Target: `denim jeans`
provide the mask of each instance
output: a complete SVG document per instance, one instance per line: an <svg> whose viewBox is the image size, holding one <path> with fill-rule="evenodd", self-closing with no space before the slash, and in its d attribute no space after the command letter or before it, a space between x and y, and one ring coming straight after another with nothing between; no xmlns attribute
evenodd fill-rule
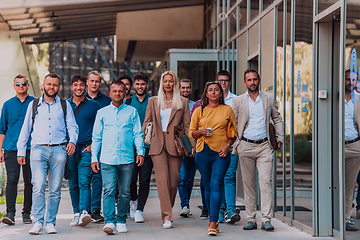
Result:
<svg viewBox="0 0 360 240"><path fill-rule="evenodd" d="M210 213L210 221L217 222L221 202L222 194L222 190L224 182L224 177L230 163L230 154L223 158L219 156L218 152L213 151L209 148L207 144L204 144L204 149L200 152L195 154L195 161L198 168L201 174L205 190L205 196L206 204Z"/></svg>
<svg viewBox="0 0 360 240"><path fill-rule="evenodd" d="M16 204L17 190L20 173L20 165L17 160L17 151L8 151L4 150L4 159L5 163L7 180L6 187L6 212L9 213L9 212L16 213ZM31 210L32 202L32 193L31 174L30 163L29 159L30 155L30 150L27 150L26 153L25 165L22 165L22 170L24 182L24 198L23 213L30 214Z"/></svg>
<svg viewBox="0 0 360 240"><path fill-rule="evenodd" d="M30 161L32 175L33 193L33 214L36 222L44 224L45 206L45 194L46 180L47 174L49 179L48 182L49 194L47 202L46 224L51 223L56 224L56 218L61 197L61 185L64 174L64 170L66 162L66 146L57 146L53 147L38 145L31 146Z"/></svg>
<svg viewBox="0 0 360 240"><path fill-rule="evenodd" d="M200 183L200 188L202 203L202 210L208 210L206 203L205 196L205 190L202 178L201 176Z"/></svg>
<svg viewBox="0 0 360 240"><path fill-rule="evenodd" d="M91 191L91 212L93 212L97 210L101 210L101 205L102 187L103 187L101 171L97 172L99 173L92 172L91 179L91 186L92 184ZM98 158L99 159L100 159L99 155Z"/></svg>
<svg viewBox="0 0 360 240"><path fill-rule="evenodd" d="M179 174L179 178L178 189L181 202L181 204L180 202L182 208L186 206L189 207L189 201L190 199L193 186L194 178L196 170L196 166L194 157L188 157L184 156L183 159Z"/></svg>
<svg viewBox="0 0 360 240"><path fill-rule="evenodd" d="M224 186L223 190L222 197L221 209L226 210L229 215L230 216L236 213L235 205L236 203L236 196L235 198L236 192L236 183L235 181L236 173L238 165L238 155L234 155L230 152L231 161L230 159L230 164L226 172L224 180Z"/></svg>
<svg viewBox="0 0 360 240"><path fill-rule="evenodd" d="M360 210L360 170L357 177L358 190L357 194L356 203L357 203L356 210Z"/></svg>
<svg viewBox="0 0 360 240"><path fill-rule="evenodd" d="M92 169L91 168L91 152L87 151L83 152L83 150L88 146L84 145L76 145L76 154L68 156L69 178L69 189L73 210L74 213L79 213L84 210L88 212L90 211L91 184Z"/></svg>
<svg viewBox="0 0 360 240"><path fill-rule="evenodd" d="M104 193L103 199L104 213L105 223L126 223L127 215L129 206L130 198L130 187L133 168L133 163L128 164L114 165L110 165L101 163L101 172L103 177ZM118 198L116 199L117 207L117 214L115 217L115 201L116 187L118 187Z"/></svg>
<svg viewBox="0 0 360 240"><path fill-rule="evenodd" d="M138 200L137 210L143 211L149 194L150 186L150 181L152 172L153 164L151 157L148 155L149 149L150 148L146 148L144 160L144 162L142 166L137 166L137 164L134 160L134 166L132 174L132 178L130 188L130 199L133 201ZM137 181L139 177L139 190L137 193ZM136 153L134 156L136 157Z"/></svg>

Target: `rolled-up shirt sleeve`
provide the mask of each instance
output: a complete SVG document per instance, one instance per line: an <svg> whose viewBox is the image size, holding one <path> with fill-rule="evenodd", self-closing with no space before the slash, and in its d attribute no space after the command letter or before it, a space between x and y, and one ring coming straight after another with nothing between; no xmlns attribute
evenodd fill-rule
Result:
<svg viewBox="0 0 360 240"><path fill-rule="evenodd" d="M140 118L138 113L137 110L134 109L134 115L133 120L134 124L133 133L133 140L137 151L137 155L145 156L145 152L143 138L143 133Z"/></svg>
<svg viewBox="0 0 360 240"><path fill-rule="evenodd" d="M67 110L66 123L69 139L69 143L70 142L76 145L78 139L79 129L75 119L74 114L72 110L72 108L69 102L67 100L66 102L67 106Z"/></svg>
<svg viewBox="0 0 360 240"><path fill-rule="evenodd" d="M26 154L27 144L29 138L32 130L33 124L32 113L32 109L33 101L31 101L28 106L26 114L18 140L17 145L17 150L18 148L17 155L19 157L25 157Z"/></svg>

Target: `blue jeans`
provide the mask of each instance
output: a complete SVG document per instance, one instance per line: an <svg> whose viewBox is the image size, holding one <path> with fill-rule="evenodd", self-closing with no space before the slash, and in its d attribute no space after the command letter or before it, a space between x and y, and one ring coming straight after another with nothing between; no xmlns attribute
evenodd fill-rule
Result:
<svg viewBox="0 0 360 240"><path fill-rule="evenodd" d="M222 197L221 209L226 210L229 215L230 216L231 216L236 213L235 205L236 203L236 196L235 198L236 192L236 183L235 181L236 173L238 165L238 155L232 155L232 153L230 153L231 158L230 163L225 175L224 182L224 186L223 190Z"/></svg>
<svg viewBox="0 0 360 240"><path fill-rule="evenodd" d="M185 157L184 155L183 159L179 174L179 176L178 189L181 202L181 204L180 202L182 208L186 206L189 208L189 201L191 196L196 168L194 157Z"/></svg>
<svg viewBox="0 0 360 240"><path fill-rule="evenodd" d="M133 168L133 163L128 164L114 165L110 165L101 163L101 172L103 177L104 193L103 199L104 213L105 223L126 223L127 215L130 199L130 187ZM116 187L118 187L118 197L116 201L117 205L117 214L115 217L115 201Z"/></svg>
<svg viewBox="0 0 360 240"><path fill-rule="evenodd" d="M200 183L201 198L202 200L202 210L204 210L208 211L208 209L206 205L205 194L205 190L202 178L201 176Z"/></svg>
<svg viewBox="0 0 360 240"><path fill-rule="evenodd" d="M102 187L103 187L101 171L97 172L99 173L92 172L91 181L91 186L92 184L91 191L91 212L93 212L97 210L101 211L101 203ZM99 153L98 159L100 159L100 155Z"/></svg>
<svg viewBox="0 0 360 240"><path fill-rule="evenodd" d="M356 207L356 210L360 210L360 170L357 177L358 189L356 201L357 205Z"/></svg>
<svg viewBox="0 0 360 240"><path fill-rule="evenodd" d="M74 213L79 213L84 210L88 212L90 211L91 184L92 169L91 168L91 152L88 151L82 152L87 146L85 145L76 145L76 154L68 156L69 178L69 189L73 210Z"/></svg>
<svg viewBox="0 0 360 240"><path fill-rule="evenodd" d="M224 177L230 163L230 154L223 158L219 156L218 152L213 151L209 148L207 144L204 144L204 149L200 152L195 154L195 159L196 165L200 171L205 190L205 196L206 204L210 213L210 221L218 222L218 218L221 201L222 195L222 190L224 182Z"/></svg>
<svg viewBox="0 0 360 240"><path fill-rule="evenodd" d="M46 178L49 174L49 179L48 183L49 193L47 204L46 224L51 223L56 224L56 218L61 197L61 185L64 174L64 172L66 161L66 146L59 146L51 147L39 145L34 145L31 147L30 162L32 175L33 193L33 214L36 222L44 224L45 206L45 196Z"/></svg>

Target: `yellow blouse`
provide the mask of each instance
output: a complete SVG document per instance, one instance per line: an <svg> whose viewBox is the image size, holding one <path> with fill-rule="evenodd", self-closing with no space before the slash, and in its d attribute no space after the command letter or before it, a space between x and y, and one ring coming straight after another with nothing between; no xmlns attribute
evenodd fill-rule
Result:
<svg viewBox="0 0 360 240"><path fill-rule="evenodd" d="M236 138L237 136L236 122L234 113L231 107L227 105L220 105L215 108L204 107L203 111L201 106L197 108L193 113L191 120L189 132L189 136L193 138L192 136L192 132L203 128L212 128L212 132L211 136L202 136L197 139L196 148L196 152L200 152L203 150L205 142L209 147L210 149L217 152L221 150L227 143L229 138Z"/></svg>

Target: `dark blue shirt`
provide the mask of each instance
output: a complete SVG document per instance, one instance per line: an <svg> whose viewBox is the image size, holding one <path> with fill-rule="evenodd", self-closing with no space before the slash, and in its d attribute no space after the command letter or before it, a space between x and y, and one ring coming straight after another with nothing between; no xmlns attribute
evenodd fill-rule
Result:
<svg viewBox="0 0 360 240"><path fill-rule="evenodd" d="M93 125L94 125L96 115L98 110L101 108L99 103L95 101L90 99L84 98L84 100L78 105L83 104L85 104L81 109L77 115L75 116L76 122L79 128L79 132L77 144L91 144L92 138ZM70 104L74 113L75 115L75 113L78 108L74 102L72 101L73 97L67 100Z"/></svg>
<svg viewBox="0 0 360 240"><path fill-rule="evenodd" d="M29 103L36 98L32 96L27 96L24 102L21 102L19 98L16 96L4 102L1 113L0 126L0 134L4 134L5 138L3 146L3 149L9 151L17 151L17 143L25 117ZM31 139L29 138L27 145L27 149L30 149L30 143Z"/></svg>
<svg viewBox="0 0 360 240"><path fill-rule="evenodd" d="M99 91L97 96L95 98L91 98L88 94L88 92L85 93L86 98L91 99L97 101L100 105L101 109L102 108L109 105L111 102L112 101L110 97L107 96Z"/></svg>
<svg viewBox="0 0 360 240"><path fill-rule="evenodd" d="M137 109L140 119L141 125L143 125L145 117L149 97L147 93L146 94L142 102L140 102L136 94L132 97L130 105ZM149 148L149 145L145 145L145 148Z"/></svg>

